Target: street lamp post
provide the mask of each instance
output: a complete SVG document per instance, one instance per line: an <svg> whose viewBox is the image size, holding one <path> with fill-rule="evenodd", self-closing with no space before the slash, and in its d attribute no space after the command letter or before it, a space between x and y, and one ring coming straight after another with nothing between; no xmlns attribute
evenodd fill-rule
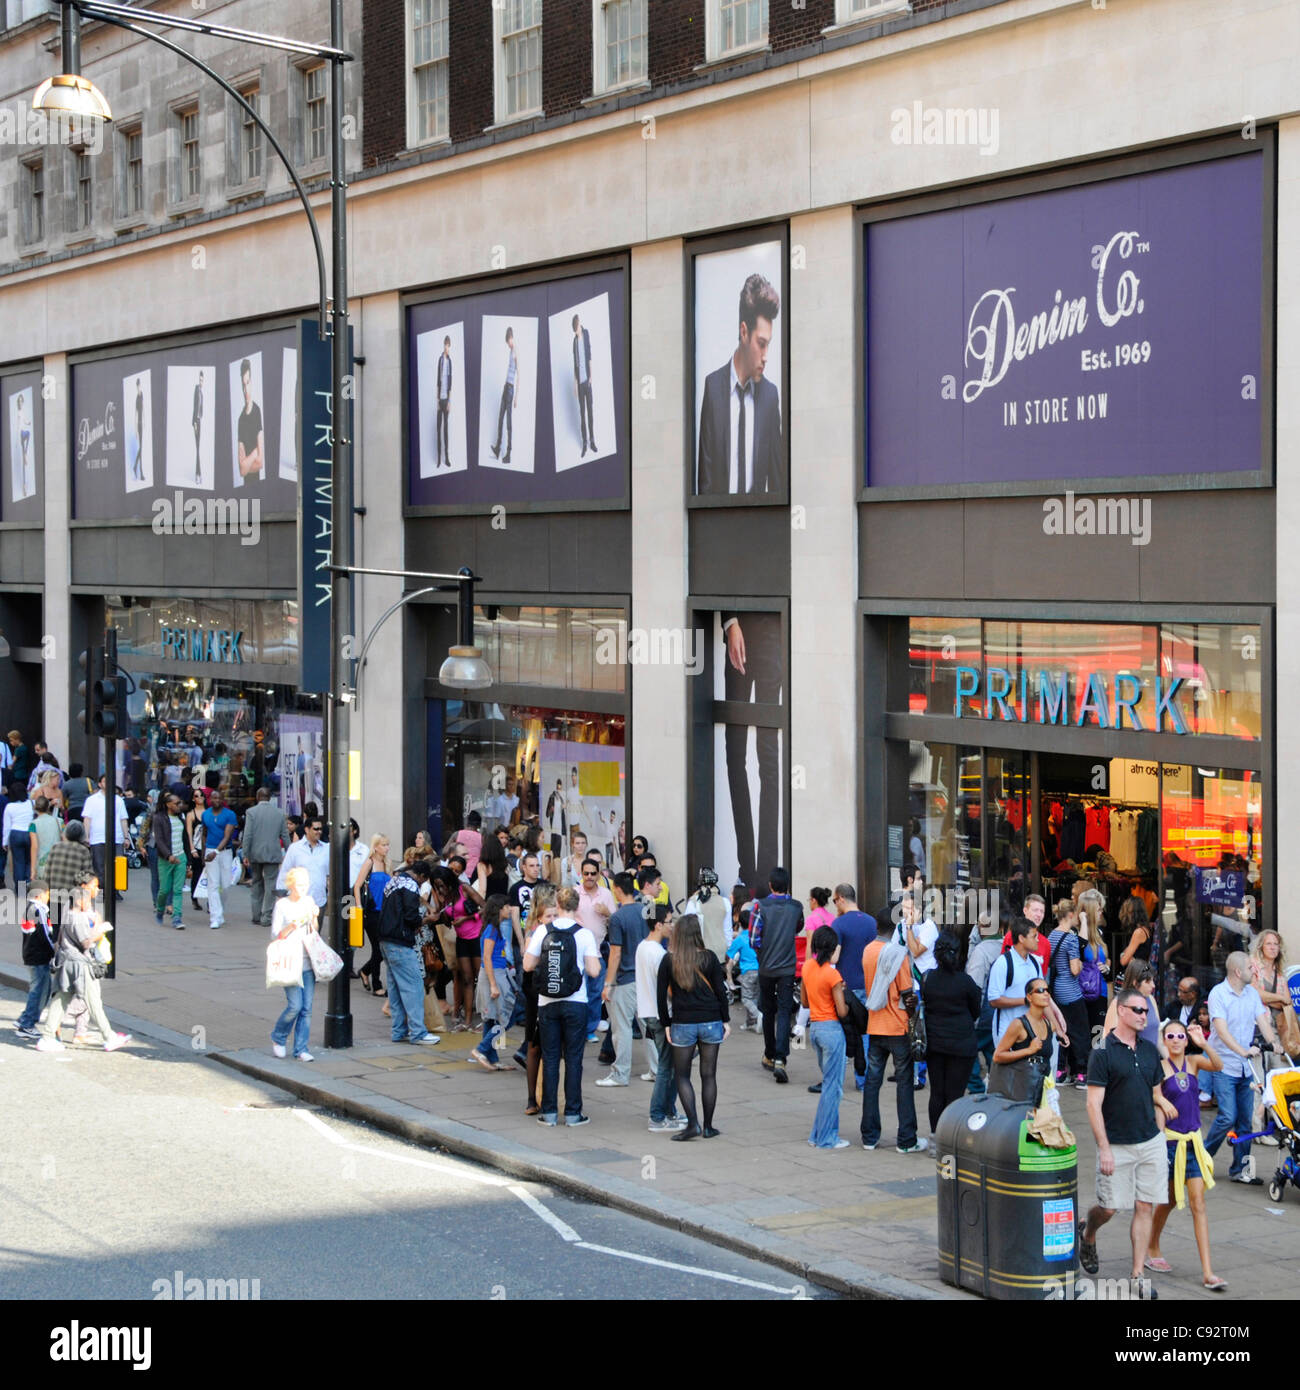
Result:
<svg viewBox="0 0 1300 1390"><path fill-rule="evenodd" d="M473 572L463 568L455 575L357 569L353 564L352 400L355 392L350 377L347 280L346 187L343 123L343 65L353 59L344 49L343 0L330 0L331 43L327 46L222 25L182 15L165 15L104 0L59 0L64 72L43 82L35 95L32 108L87 119L112 120L108 101L80 72L80 21L83 16L129 31L176 54L215 81L259 128L286 168L306 214L316 253L319 288L319 334L332 339L331 374L331 642L326 700L327 794L330 809L329 908L327 939L348 961L349 835L350 807L349 785L350 713L355 694L350 678L348 648L353 628L353 575L367 573L445 581L432 588L456 588L459 593L459 639L439 672L443 684L466 689L483 688L492 677L473 644ZM331 64L331 301L327 293L327 275L319 227L305 187L270 127L251 103L217 72L171 40L153 31L155 27L177 29L324 60ZM350 972L344 969L331 981L324 1035L325 1047L351 1047Z"/></svg>

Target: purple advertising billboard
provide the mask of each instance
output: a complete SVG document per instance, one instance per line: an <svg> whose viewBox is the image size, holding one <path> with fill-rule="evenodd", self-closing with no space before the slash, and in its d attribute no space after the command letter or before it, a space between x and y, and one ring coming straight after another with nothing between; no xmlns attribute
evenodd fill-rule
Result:
<svg viewBox="0 0 1300 1390"><path fill-rule="evenodd" d="M517 502L538 509L627 503L630 453L629 438L626 271L621 268L517 285L411 305L407 323L409 504L478 512Z"/></svg>
<svg viewBox="0 0 1300 1390"><path fill-rule="evenodd" d="M245 333L95 359L74 365L71 372L73 431L73 514L76 519L148 518L165 530L181 530L190 516L209 515L212 502L270 513L294 513L297 505L297 348L294 328L257 333Z"/></svg>
<svg viewBox="0 0 1300 1390"><path fill-rule="evenodd" d="M1262 464L1266 393L1263 371L1265 153L1256 151L1054 190L867 223L865 233L865 487L917 488L1179 475L1259 473Z"/></svg>

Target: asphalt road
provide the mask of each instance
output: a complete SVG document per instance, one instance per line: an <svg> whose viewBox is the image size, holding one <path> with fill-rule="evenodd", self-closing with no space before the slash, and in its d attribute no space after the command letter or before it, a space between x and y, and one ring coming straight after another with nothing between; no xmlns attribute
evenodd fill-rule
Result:
<svg viewBox="0 0 1300 1390"><path fill-rule="evenodd" d="M0 997L0 1075L7 1121L0 1133L0 1299L149 1300L175 1293L289 1299L778 1299L835 1297L786 1273L670 1230L395 1139L366 1126L311 1109L205 1059L139 1040L114 1055L97 1048L42 1055L10 1031L21 1001L6 990Z"/></svg>

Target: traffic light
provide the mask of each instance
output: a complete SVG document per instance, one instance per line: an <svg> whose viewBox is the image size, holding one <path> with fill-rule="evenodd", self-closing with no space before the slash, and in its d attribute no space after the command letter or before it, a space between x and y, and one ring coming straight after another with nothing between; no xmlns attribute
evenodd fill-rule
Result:
<svg viewBox="0 0 1300 1390"><path fill-rule="evenodd" d="M118 734L123 682L115 666L111 669L105 661L103 676L94 683L93 729L96 736L114 740Z"/></svg>
<svg viewBox="0 0 1300 1390"><path fill-rule="evenodd" d="M83 650L78 657L78 665L83 674L77 688L84 707L78 714L78 721L84 731L89 734L95 731L94 720L96 689L104 664L104 648L100 646Z"/></svg>

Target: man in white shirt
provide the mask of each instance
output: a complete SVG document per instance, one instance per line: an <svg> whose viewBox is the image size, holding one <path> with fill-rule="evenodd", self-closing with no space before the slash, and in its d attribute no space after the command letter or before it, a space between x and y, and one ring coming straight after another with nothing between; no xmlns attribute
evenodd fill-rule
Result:
<svg viewBox="0 0 1300 1390"><path fill-rule="evenodd" d="M536 977L539 989L539 1021L543 1062L543 1093L538 1123L552 1127L557 1124L559 1069L562 1054L565 1062L565 1119L568 1126L590 1123L582 1111L582 1068L588 1006L587 978L594 979L602 973L601 956L591 933L577 922L578 891L562 887L556 898L561 915L548 925L536 927L530 938L522 965L525 972L544 967ZM563 997L547 993L549 979L558 981L567 949L562 937L571 932L579 981L577 989Z"/></svg>
<svg viewBox="0 0 1300 1390"><path fill-rule="evenodd" d="M678 1131L686 1128L687 1120L676 1113L676 1091L672 1050L665 1039L665 1024L658 1016L657 983L659 966L666 952L666 942L669 936L671 909L665 905L654 904L651 909L654 915L652 929L637 948L635 958L637 1010L648 1049L655 1062L650 1077L654 1082L648 1128L652 1132Z"/></svg>
<svg viewBox="0 0 1300 1390"><path fill-rule="evenodd" d="M1254 1104L1254 1074L1250 1059L1261 1055L1253 1040L1257 1030L1276 1050L1278 1043L1270 1012L1252 983L1251 957L1241 950L1228 955L1225 963L1226 979L1211 990L1208 999L1214 1041L1220 1053L1223 1068L1210 1076L1219 1111L1205 1141L1206 1151L1213 1157L1232 1129L1250 1131ZM1251 1144L1233 1145L1228 1177L1232 1181L1248 1185L1261 1185L1262 1179L1249 1176L1246 1166Z"/></svg>
<svg viewBox="0 0 1300 1390"><path fill-rule="evenodd" d="M290 845L280 865L276 885L277 893L287 892L286 876L293 867L302 867L307 870L310 880L310 894L314 902L324 911L328 892L329 847L322 837L322 820L316 817L307 822L304 828L304 837Z"/></svg>
<svg viewBox="0 0 1300 1390"><path fill-rule="evenodd" d="M569 833L571 837L575 830L587 826L589 822L584 800L579 789L579 777L577 767L572 767L570 773L570 784L566 794L566 810Z"/></svg>
<svg viewBox="0 0 1300 1390"><path fill-rule="evenodd" d="M1011 929L1012 949L1002 953L990 967L987 984L987 994L994 1013L994 1043L996 1048L1012 1020L1029 1012L1024 987L1030 979L1041 977L1043 973L1037 953L1037 928L1027 917L1016 919ZM1047 1016L1059 1038L1064 1040L1066 1030L1059 1010L1053 1001L1048 1003Z"/></svg>
<svg viewBox="0 0 1300 1390"><path fill-rule="evenodd" d="M575 916L580 926L589 932L603 961L608 959L608 921L618 906L612 893L601 882L598 862L589 858L583 861L580 871L580 887L576 892ZM590 990L588 996L588 1040L593 1040L600 1028L602 1003L599 990Z"/></svg>
<svg viewBox="0 0 1300 1390"><path fill-rule="evenodd" d="M98 790L87 797L82 807L81 818L86 830L86 842L90 847L97 878L101 883L106 882L105 846L106 842L106 818L105 777L101 775L98 781ZM120 795L115 797L115 843L119 853L129 840L128 816L124 800Z"/></svg>

